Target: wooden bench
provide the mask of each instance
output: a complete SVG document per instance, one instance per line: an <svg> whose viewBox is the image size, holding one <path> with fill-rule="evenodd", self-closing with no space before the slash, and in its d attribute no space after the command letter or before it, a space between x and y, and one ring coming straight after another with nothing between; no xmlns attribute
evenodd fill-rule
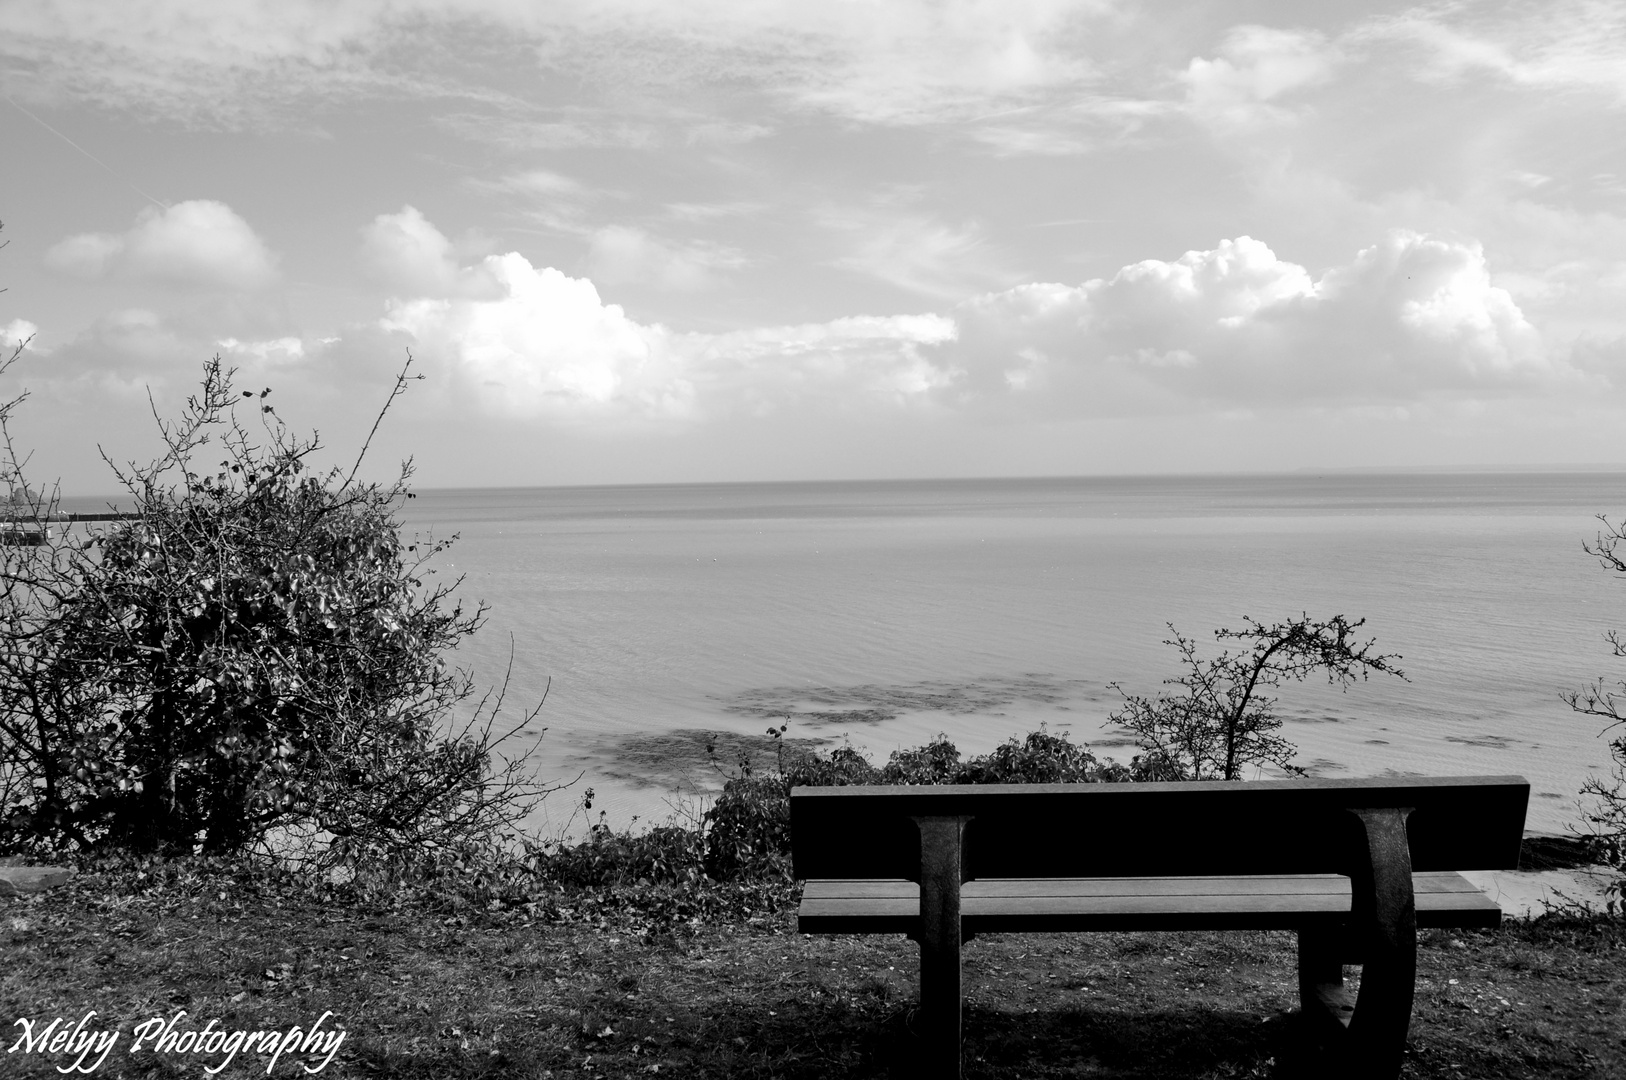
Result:
<svg viewBox="0 0 1626 1080"><path fill-rule="evenodd" d="M1397 1076L1412 1009L1417 927L1496 927L1501 909L1456 871L1516 868L1529 792L1523 777L1507 776L1124 784L796 787L790 794L794 874L806 883L797 923L801 933L906 933L921 945L920 1014L929 1076L961 1076L961 946L979 933L1114 930L1288 929L1298 932L1300 994L1305 1014L1354 1077ZM1344 986L1343 964L1363 965L1359 994L1353 1001Z"/></svg>

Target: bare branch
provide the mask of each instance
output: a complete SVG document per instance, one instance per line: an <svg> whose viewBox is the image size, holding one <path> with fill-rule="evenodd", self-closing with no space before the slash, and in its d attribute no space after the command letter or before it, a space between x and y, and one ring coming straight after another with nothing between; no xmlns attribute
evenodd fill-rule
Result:
<svg viewBox="0 0 1626 1080"><path fill-rule="evenodd" d="M409 349L406 360L401 370L397 373L393 388L379 412L347 477L340 487L341 491L349 487L361 465L381 423L396 399L406 392L409 371L414 359ZM414 380L423 380L423 375L413 376Z"/></svg>
<svg viewBox="0 0 1626 1080"><path fill-rule="evenodd" d="M1238 780L1246 767L1269 765L1289 773L1300 772L1292 763L1297 748L1276 733L1283 723L1275 713L1276 698L1265 693L1288 681L1301 681L1319 669L1345 688L1374 671L1405 677L1394 663L1401 657L1375 652L1375 641L1358 642L1352 634L1365 622L1337 615L1323 622L1305 616L1269 626L1245 616L1243 630L1215 630L1215 640L1237 640L1250 646L1238 655L1225 650L1207 662L1198 657L1195 642L1169 627L1173 638L1164 641L1178 652L1182 673L1165 681L1166 686L1179 686L1184 693L1162 694L1154 699L1131 695L1116 683L1108 685L1124 699L1123 707L1108 718L1137 737L1144 751L1160 756L1181 778Z"/></svg>

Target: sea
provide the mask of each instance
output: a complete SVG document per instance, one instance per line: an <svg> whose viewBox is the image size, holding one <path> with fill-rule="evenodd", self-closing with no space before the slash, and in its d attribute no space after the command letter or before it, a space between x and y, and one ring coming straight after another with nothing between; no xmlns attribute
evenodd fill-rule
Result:
<svg viewBox="0 0 1626 1080"><path fill-rule="evenodd" d="M635 829L696 817L744 761L765 769L786 745L826 750L848 744L876 761L944 734L968 757L1040 728L1124 761L1137 747L1111 720L1126 694L1154 695L1182 670L1168 640L1179 632L1212 657L1219 628L1344 614L1397 661L1406 678L1377 674L1344 690L1317 676L1275 690L1283 735L1298 747L1297 764L1316 777L1523 774L1532 784L1528 829L1559 834L1580 822L1582 782L1611 775L1602 721L1572 712L1560 695L1626 673L1605 635L1626 625L1626 581L1582 550L1603 528L1596 515L1626 511L1626 474L1597 471L1234 475L767 483L423 490L401 508L404 531L421 539L454 541L430 565L468 606L486 605L485 624L448 659L502 696L497 728L514 733L502 747L553 790L524 824L543 839L578 834L591 822Z"/></svg>
<svg viewBox="0 0 1626 1080"><path fill-rule="evenodd" d="M1277 689L1277 709L1300 766L1316 777L1522 774L1533 784L1528 828L1558 834L1581 821L1580 785L1612 767L1601 720L1573 713L1560 695L1626 672L1605 637L1626 624L1626 582L1582 549L1626 500L1626 473L1413 472L709 484L423 491L404 508L407 531L454 541L436 568L467 602L488 604L486 623L454 656L485 686L507 686L500 722L521 728L509 743L545 781L561 785L527 823L539 835L564 835L595 821L626 829L694 817L744 760L769 766L782 741L825 750L848 744L882 763L891 752L944 734L968 757L1041 727L1124 761L1137 747L1111 720L1126 694L1153 695L1182 670L1169 640L1178 632L1215 655L1215 629L1301 617L1363 619L1380 652L1400 655L1404 679L1379 673L1344 690L1319 676Z"/></svg>

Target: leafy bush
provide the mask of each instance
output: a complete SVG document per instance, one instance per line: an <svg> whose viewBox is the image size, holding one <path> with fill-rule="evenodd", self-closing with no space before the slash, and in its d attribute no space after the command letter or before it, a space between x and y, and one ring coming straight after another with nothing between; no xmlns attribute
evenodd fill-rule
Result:
<svg viewBox="0 0 1626 1080"><path fill-rule="evenodd" d="M522 761L497 763L499 693L479 696L468 674L448 667L441 655L480 627L484 609L469 611L450 597L452 585L428 586L428 562L446 543L404 544L395 512L408 497L409 464L392 485L357 484L356 468L312 472L317 443L292 437L262 394L236 394L216 357L178 423L159 425L167 452L153 464L115 472L131 496L134 518L38 547L0 547L0 844L13 848L224 854L303 836L329 862L408 855L419 859L478 843L517 818L544 791L524 779ZM248 398L265 434L257 442L235 412ZM198 457L214 436L223 455L217 466L202 467ZM14 492L24 486L14 454L3 471ZM405 389L404 370L390 399Z"/></svg>
<svg viewBox="0 0 1626 1080"><path fill-rule="evenodd" d="M790 849L789 783L783 774L741 776L728 781L723 791L705 817L705 862L708 875L720 879L757 874L780 876L787 874Z"/></svg>
<svg viewBox="0 0 1626 1080"><path fill-rule="evenodd" d="M1019 741L1013 737L986 756L971 759L955 778L955 783L990 784L1021 784L1125 782L1144 778L1136 774L1135 769L1108 759L1103 762L1086 747L1073 745L1066 735L1056 736L1042 728Z"/></svg>
<svg viewBox="0 0 1626 1080"><path fill-rule="evenodd" d="M669 823L640 833L617 832L602 822L593 826L584 840L574 845L556 845L551 852L539 852L532 865L542 879L554 885L585 888L694 883L705 873L705 836L697 829Z"/></svg>
<svg viewBox="0 0 1626 1080"><path fill-rule="evenodd" d="M862 753L845 744L825 754L804 754L781 766L787 786L841 786L882 783L880 775Z"/></svg>
<svg viewBox="0 0 1626 1080"><path fill-rule="evenodd" d="M1020 740L1013 737L990 753L964 760L956 746L942 734L922 746L895 750L883 767L875 768L862 754L846 745L826 753L788 752L782 744L784 725L767 731L779 746L778 767L768 775L754 772L747 758L741 757L739 774L729 779L713 807L704 815L706 873L717 880L757 877L789 880L791 844L789 798L791 787L805 785L892 785L1067 783L1125 782L1158 778L1141 757L1127 766L1108 759L1099 759L1087 748L1042 728Z"/></svg>
<svg viewBox="0 0 1626 1080"><path fill-rule="evenodd" d="M880 771L876 782L884 784L905 785L930 785L959 783L964 768L958 748L942 734L924 745L912 748L902 748L893 752Z"/></svg>

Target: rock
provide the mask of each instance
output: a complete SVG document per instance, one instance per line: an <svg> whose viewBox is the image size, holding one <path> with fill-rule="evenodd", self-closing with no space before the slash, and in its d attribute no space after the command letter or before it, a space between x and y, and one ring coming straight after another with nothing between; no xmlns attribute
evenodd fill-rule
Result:
<svg viewBox="0 0 1626 1080"><path fill-rule="evenodd" d="M43 892L68 882L74 871L65 868L38 866L0 866L0 896L14 896Z"/></svg>

